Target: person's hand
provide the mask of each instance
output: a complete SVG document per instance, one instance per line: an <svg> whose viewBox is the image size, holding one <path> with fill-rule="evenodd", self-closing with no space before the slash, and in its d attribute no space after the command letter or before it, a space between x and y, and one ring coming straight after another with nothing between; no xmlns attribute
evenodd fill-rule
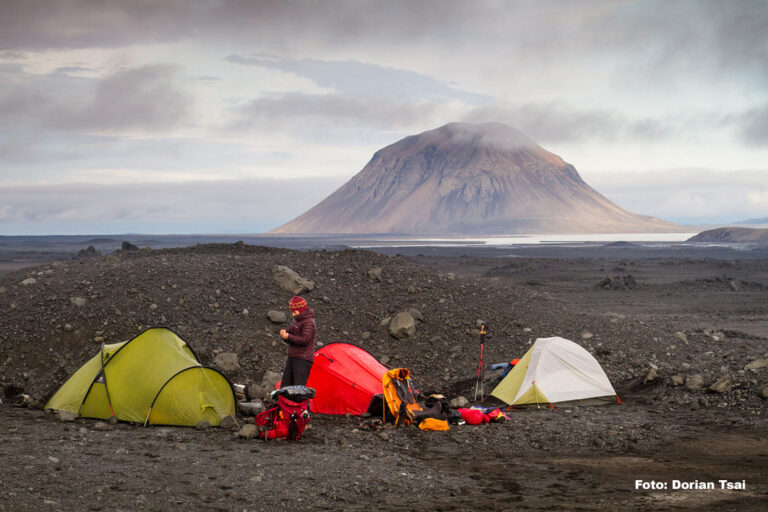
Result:
<svg viewBox="0 0 768 512"><path fill-rule="evenodd" d="M287 340L288 336L289 336L286 330L285 329L281 329L279 333L280 335L283 340Z"/></svg>

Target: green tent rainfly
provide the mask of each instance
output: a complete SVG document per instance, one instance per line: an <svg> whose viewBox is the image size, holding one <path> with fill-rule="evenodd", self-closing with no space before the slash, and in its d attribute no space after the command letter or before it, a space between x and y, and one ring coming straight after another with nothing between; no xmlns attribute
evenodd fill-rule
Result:
<svg viewBox="0 0 768 512"><path fill-rule="evenodd" d="M235 414L235 401L231 384L225 376L215 369L202 366L190 346L175 333L167 328L151 328L129 341L106 345L67 380L46 405L46 409L70 411L86 418L108 419L114 416L117 420L146 424L193 426L204 420L217 427L224 417Z"/></svg>

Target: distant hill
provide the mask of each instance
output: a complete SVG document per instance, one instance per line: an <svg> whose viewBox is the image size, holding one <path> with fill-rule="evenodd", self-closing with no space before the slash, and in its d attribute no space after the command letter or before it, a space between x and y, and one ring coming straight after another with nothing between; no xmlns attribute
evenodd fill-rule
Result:
<svg viewBox="0 0 768 512"><path fill-rule="evenodd" d="M745 242L768 243L768 229L758 229L734 227L725 227L704 231L689 239L688 242Z"/></svg>
<svg viewBox="0 0 768 512"><path fill-rule="evenodd" d="M736 224L768 224L768 217L762 217L764 218L759 218L749 219L737 222Z"/></svg>
<svg viewBox="0 0 768 512"><path fill-rule="evenodd" d="M370 162L356 175L334 193L302 215L271 232L297 234L406 234L423 235L448 234L567 233L672 232L681 230L680 226L654 218L627 212L601 195L584 182L574 167L538 145L521 132L509 126L495 123L478 124L452 123L436 129L405 138L376 152Z"/></svg>

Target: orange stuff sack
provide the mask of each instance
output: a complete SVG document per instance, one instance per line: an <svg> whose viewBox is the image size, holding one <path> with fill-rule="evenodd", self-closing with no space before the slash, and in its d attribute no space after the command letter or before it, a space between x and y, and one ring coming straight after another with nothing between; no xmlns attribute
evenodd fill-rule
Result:
<svg viewBox="0 0 768 512"><path fill-rule="evenodd" d="M385 373L382 380L383 390L383 397L390 412L395 419L395 426L403 425L408 426L414 421L414 412L423 410L416 400L414 390L410 378L410 373L408 369L404 368L396 368Z"/></svg>
<svg viewBox="0 0 768 512"><path fill-rule="evenodd" d="M449 430L449 426L447 420L441 420L433 418L426 418L418 425L421 430L426 431L445 431Z"/></svg>

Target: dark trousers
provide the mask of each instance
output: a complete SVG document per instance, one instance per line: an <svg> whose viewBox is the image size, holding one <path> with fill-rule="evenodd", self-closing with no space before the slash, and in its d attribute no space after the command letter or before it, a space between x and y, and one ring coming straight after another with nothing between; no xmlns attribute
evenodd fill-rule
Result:
<svg viewBox="0 0 768 512"><path fill-rule="evenodd" d="M298 358L294 358L288 357L281 382L281 387L284 387L294 385L306 385L313 362Z"/></svg>

